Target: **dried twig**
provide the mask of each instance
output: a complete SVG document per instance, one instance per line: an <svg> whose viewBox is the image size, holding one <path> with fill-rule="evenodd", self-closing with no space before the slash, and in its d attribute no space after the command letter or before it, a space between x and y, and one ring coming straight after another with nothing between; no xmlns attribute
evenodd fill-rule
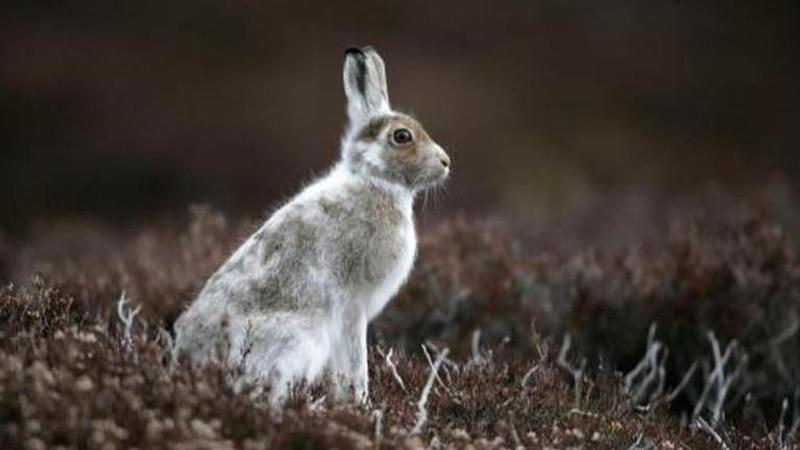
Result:
<svg viewBox="0 0 800 450"><path fill-rule="evenodd" d="M325 404L327 397L326 395L322 395L322 396L312 401L311 402L308 408L311 411L325 411Z"/></svg>
<svg viewBox="0 0 800 450"><path fill-rule="evenodd" d="M446 383L442 380L437 371L435 374L435 378L438 382L441 387L446 390L451 397L455 397L453 392ZM425 345L422 345L423 352L429 365L429 366L433 366L433 361ZM442 364L442 369L446 371L446 364Z"/></svg>
<svg viewBox="0 0 800 450"><path fill-rule="evenodd" d="M445 368L450 368L458 372L462 368L459 364L449 358L445 358L443 366ZM436 344L429 340L425 340L424 344L436 353L440 353L440 349ZM445 372L448 373L450 372Z"/></svg>
<svg viewBox="0 0 800 450"><path fill-rule="evenodd" d="M117 305L117 311L119 320L124 324L124 338L127 345L129 345L132 341L132 329L135 317L141 311L141 305L137 305L135 308L131 308L131 304L126 295L126 291L122 289Z"/></svg>
<svg viewBox="0 0 800 450"><path fill-rule="evenodd" d="M521 381L521 387L524 388L526 387L528 383L531 376L539 369L539 364L535 364L526 372Z"/></svg>
<svg viewBox="0 0 800 450"><path fill-rule="evenodd" d="M666 397L666 402L670 403L676 399L685 388L688 384L695 372L698 366L696 360L690 367L687 371L682 379L679 383Z"/></svg>
<svg viewBox="0 0 800 450"><path fill-rule="evenodd" d="M628 398L628 405L632 407L638 407L646 412L656 405L663 391L666 371L664 366L668 351L661 342L655 339L656 325L652 324L649 330L646 351L641 361L624 378L624 390Z"/></svg>
<svg viewBox="0 0 800 450"><path fill-rule="evenodd" d="M408 392L407 391L405 384L398 372L395 363L392 361L393 349L391 347L385 357L385 364L389 369L393 377L400 386L404 392Z"/></svg>
<svg viewBox="0 0 800 450"><path fill-rule="evenodd" d="M480 346L481 330L478 328L473 331L471 339L471 359L468 365L479 365L485 361L485 358L481 354L480 350Z"/></svg>
<svg viewBox="0 0 800 450"><path fill-rule="evenodd" d="M643 433L637 433L636 439L628 448L627 450L649 450L655 448L655 446L651 440L645 437Z"/></svg>
<svg viewBox="0 0 800 450"><path fill-rule="evenodd" d="M543 339L533 323L531 325L531 333L533 341L534 346L539 358L539 361L542 362L546 359L549 353L549 342Z"/></svg>
<svg viewBox="0 0 800 450"><path fill-rule="evenodd" d="M778 424L778 429L776 433L778 442L777 447L778 450L789 450L795 448L794 446L797 432L800 427L800 390L795 392L792 416L793 416L793 423L786 429L786 414L789 408L789 402L788 398L785 398L782 403L780 416Z"/></svg>
<svg viewBox="0 0 800 450"><path fill-rule="evenodd" d="M784 398L781 404L781 410L778 422L776 435L777 441L777 449L782 450L786 449L786 444L784 441L785 423L785 419L786 413L788 409L788 399Z"/></svg>
<svg viewBox="0 0 800 450"><path fill-rule="evenodd" d="M585 372L586 362L587 364L586 358L581 358L579 366L575 367L567 360L567 355L571 347L571 337L568 333L564 337L557 361L558 366L564 369L572 376L574 384L574 392L575 410L581 410L581 391L583 379Z"/></svg>
<svg viewBox="0 0 800 450"><path fill-rule="evenodd" d="M546 360L549 351L547 342L542 339L533 323L531 325L531 333L533 337L534 346L536 350L538 358L538 363L534 363L532 367L526 372L521 381L521 386L522 388L526 387L531 376L538 371L540 364Z"/></svg>
<svg viewBox="0 0 800 450"><path fill-rule="evenodd" d="M793 337L800 329L800 321L798 318L797 313L792 312L790 318L790 324L780 333L769 341L769 346L779 346L785 342Z"/></svg>
<svg viewBox="0 0 800 450"><path fill-rule="evenodd" d="M712 426L701 417L696 417L695 422L699 429L705 432L711 436L720 446L724 450L730 450L730 448L721 436L716 432Z"/></svg>
<svg viewBox="0 0 800 450"><path fill-rule="evenodd" d="M379 450L382 439L382 427L383 413L382 409L376 409L373 414L375 418L374 439L374 448Z"/></svg>
<svg viewBox="0 0 800 450"><path fill-rule="evenodd" d="M785 380L790 381L792 380L791 374L785 362L781 347L784 343L792 338L800 329L800 320L798 320L797 314L793 312L790 318L790 324L780 333L771 339L766 346L773 362L778 370Z"/></svg>
<svg viewBox="0 0 800 450"><path fill-rule="evenodd" d="M449 348L444 348L438 355L436 360L431 367L431 372L424 386L417 405L418 410L416 422L411 432L413 434L419 434L427 421L428 413L426 406L436 375L446 356L449 352Z"/></svg>
<svg viewBox="0 0 800 450"><path fill-rule="evenodd" d="M699 418L705 408L711 412L711 426L716 425L722 415L723 409L728 392L732 384L740 375L747 361L747 355L741 356L735 369L729 374L726 373L726 366L734 351L737 344L735 340L731 341L726 347L724 353L720 351L720 347L719 342L713 332L709 332L708 337L712 350L714 361L713 369L707 378L705 387L693 411L692 418ZM709 400L712 390L714 391L713 397Z"/></svg>
<svg viewBox="0 0 800 450"><path fill-rule="evenodd" d="M800 401L798 401L798 396L796 393L795 398L795 403L793 413L793 422L786 435L786 441L789 443L795 443L797 436L798 431L800 431Z"/></svg>
<svg viewBox="0 0 800 450"><path fill-rule="evenodd" d="M509 424L512 441L515 449L524 448L517 431L514 422L514 418L513 414L511 410L509 410L508 417Z"/></svg>

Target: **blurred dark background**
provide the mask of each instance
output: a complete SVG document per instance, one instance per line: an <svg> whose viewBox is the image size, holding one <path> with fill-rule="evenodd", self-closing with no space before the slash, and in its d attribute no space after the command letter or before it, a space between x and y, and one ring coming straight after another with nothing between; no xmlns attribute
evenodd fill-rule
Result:
<svg viewBox="0 0 800 450"><path fill-rule="evenodd" d="M391 0L379 2L173 0L164 1L3 2L0 26L0 230L21 230L36 220L91 215L121 222L155 216L200 201L234 213L258 214L295 190L305 178L322 171L338 157L338 138L344 123L344 98L341 85L342 52L348 44L376 45L387 61L393 105L416 114L455 159L454 174L438 213L506 210L522 214L552 215L600 192L647 191L684 195L713 187L746 198L766 190L794 199L800 166L800 3L787 1L644 1L573 2L561 0L489 2Z"/></svg>

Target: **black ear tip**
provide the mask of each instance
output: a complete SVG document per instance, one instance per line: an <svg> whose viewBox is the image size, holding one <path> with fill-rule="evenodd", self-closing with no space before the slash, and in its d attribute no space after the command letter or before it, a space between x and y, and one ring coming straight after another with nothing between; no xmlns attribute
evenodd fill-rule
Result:
<svg viewBox="0 0 800 450"><path fill-rule="evenodd" d="M345 51L345 55L362 55L364 54L363 50L359 47L353 46L348 46Z"/></svg>
<svg viewBox="0 0 800 450"><path fill-rule="evenodd" d="M351 55L366 56L366 53L371 52L375 52L375 49L370 45L366 45L362 46L351 46L347 47L345 51L345 55Z"/></svg>

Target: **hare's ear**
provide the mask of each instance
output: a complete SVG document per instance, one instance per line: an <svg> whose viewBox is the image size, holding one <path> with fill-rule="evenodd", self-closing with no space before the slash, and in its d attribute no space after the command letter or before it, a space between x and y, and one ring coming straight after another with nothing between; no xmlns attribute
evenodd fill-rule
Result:
<svg viewBox="0 0 800 450"><path fill-rule="evenodd" d="M357 126L366 123L373 117L390 112L385 67L384 63L379 55L371 46L357 48L352 46L346 50L343 74L344 87L347 98L347 108L350 125Z"/></svg>

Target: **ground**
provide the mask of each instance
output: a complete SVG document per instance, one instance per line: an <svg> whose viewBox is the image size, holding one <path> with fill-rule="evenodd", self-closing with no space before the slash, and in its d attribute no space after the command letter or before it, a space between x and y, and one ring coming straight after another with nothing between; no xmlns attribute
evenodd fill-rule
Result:
<svg viewBox="0 0 800 450"><path fill-rule="evenodd" d="M798 423L800 265L795 255L796 234L778 219L754 212L677 218L651 233L632 235L621 245L586 244L568 222L537 228L524 221L503 216L449 217L421 221L419 258L409 283L370 329L370 404L332 404L321 385L296 393L282 414L269 410L257 391L234 392L225 384L226 369L213 364L201 370L169 366L170 325L205 279L259 221L231 219L206 207L193 207L188 215L127 227L84 220L50 222L21 237L0 237L0 277L8 281L0 291L0 448L441 448L732 449L795 448Z"/></svg>

